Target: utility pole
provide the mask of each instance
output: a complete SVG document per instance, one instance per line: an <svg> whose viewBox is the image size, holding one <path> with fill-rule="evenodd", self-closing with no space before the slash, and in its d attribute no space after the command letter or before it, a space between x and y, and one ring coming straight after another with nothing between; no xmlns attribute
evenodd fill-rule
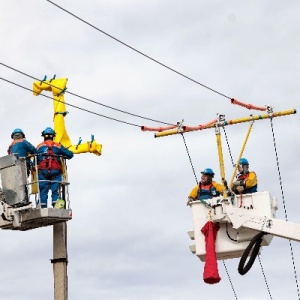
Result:
<svg viewBox="0 0 300 300"><path fill-rule="evenodd" d="M67 226L66 222L61 222L53 225L53 258L50 262L53 264L54 282L54 300L68 300L68 288L67 265L68 261L67 252Z"/></svg>

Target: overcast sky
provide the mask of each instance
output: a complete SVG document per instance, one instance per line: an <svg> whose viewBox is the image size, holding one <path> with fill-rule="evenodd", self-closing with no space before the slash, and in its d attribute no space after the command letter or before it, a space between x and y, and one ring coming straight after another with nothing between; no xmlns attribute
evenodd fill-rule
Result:
<svg viewBox="0 0 300 300"><path fill-rule="evenodd" d="M137 53L45 1L2 0L0 12L0 77L24 86L30 89L34 80L8 68L4 64L36 78L53 77L68 78L68 91L104 104L141 116L172 124L184 120L185 125L195 126L213 120L217 113L225 114L227 120L261 113L230 104L229 96L258 106L271 105L275 111L299 109L300 47L299 35L300 1L277 1L127 0L54 0L54 2L114 37L160 62L226 96L215 93L173 72ZM300 272L300 243L292 242L296 276L294 272L289 241L275 237L270 246L264 248L261 254L262 270L258 260L246 275L240 276L237 270L239 259L225 260L228 276L222 261L218 261L221 283L211 286L203 282L203 263L189 251L190 242L187 232L193 227L191 210L186 205L187 196L195 184L194 174L181 136L177 135L154 139L153 132L142 132L139 127L143 125L156 127L164 125L102 107L66 93L65 101L103 115L137 125L129 125L94 115L68 106L69 113L65 119L69 135L74 145L80 137L87 142L92 134L103 147L102 157L88 154L76 155L68 164L73 220L68 222L68 256L69 300L108 300L162 300L185 299L196 300L204 298L230 300L299 299L297 288ZM289 221L299 222L299 201L297 193L300 164L299 159L299 114L273 119L280 172L283 185L281 191L271 128L269 119L255 122L244 156L249 160L251 169L257 172L259 191L269 191L278 199L279 207L277 218L285 219L284 202ZM1 299L14 300L53 300L52 243L52 227L46 227L26 232L1 231L0 274ZM29 91L0 80L1 115L0 156L5 155L13 128L19 127L23 129L28 140L35 145L41 141L41 131L48 126L52 126L53 108L52 100L41 96L35 97ZM216 172L216 180L220 181L215 132L211 129L184 134L197 178L203 168L211 167ZM225 127L233 159L237 160L249 123ZM232 166L224 135L222 135L226 177L229 181L232 173Z"/></svg>

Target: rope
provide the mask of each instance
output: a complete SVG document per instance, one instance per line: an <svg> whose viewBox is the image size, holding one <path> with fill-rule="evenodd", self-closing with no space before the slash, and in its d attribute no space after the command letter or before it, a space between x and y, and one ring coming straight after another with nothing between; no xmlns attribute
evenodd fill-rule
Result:
<svg viewBox="0 0 300 300"><path fill-rule="evenodd" d="M233 168L235 165L231 151L230 147L229 142L225 128L223 127L224 132L227 145L229 153L231 160L231 161Z"/></svg>
<svg viewBox="0 0 300 300"><path fill-rule="evenodd" d="M283 189L282 179L280 169L278 155L275 137L273 123L272 117L270 117L270 121L273 139L273 142L276 159L277 169L279 177L279 181L280 185L282 199L284 208L285 216L285 220L288 221L286 206L284 194ZM298 299L300 299L299 285L298 284L297 273L295 265L295 262L291 240L289 240L289 243L292 261L293 266L294 274L297 290L298 295Z"/></svg>
<svg viewBox="0 0 300 300"><path fill-rule="evenodd" d="M270 290L269 285L268 285L264 270L262 265L260 255L258 255L258 259L260 264L261 269L266 285L269 295L271 300L273 300Z"/></svg>
<svg viewBox="0 0 300 300"><path fill-rule="evenodd" d="M189 151L189 150L187 146L185 138L183 134L184 133L181 133L183 140L186 150L189 160L190 164L192 168L193 174L194 174L195 180L198 186L199 181L198 183L198 181L195 171L192 161Z"/></svg>
<svg viewBox="0 0 300 300"><path fill-rule="evenodd" d="M228 277L228 279L230 283L232 290L234 294L235 298L236 299L238 300L236 293L234 288L230 277L228 271L224 260L222 260L226 273Z"/></svg>

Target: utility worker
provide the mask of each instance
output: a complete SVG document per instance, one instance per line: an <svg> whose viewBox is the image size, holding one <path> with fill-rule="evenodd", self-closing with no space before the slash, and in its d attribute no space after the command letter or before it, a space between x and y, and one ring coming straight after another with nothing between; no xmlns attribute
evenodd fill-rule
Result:
<svg viewBox="0 0 300 300"><path fill-rule="evenodd" d="M214 173L212 169L208 168L201 172L201 180L198 185L195 186L192 190L188 197L187 205L189 205L192 201L199 200L204 200L219 196L225 189L223 185L216 182L212 180L215 174Z"/></svg>
<svg viewBox="0 0 300 300"><path fill-rule="evenodd" d="M249 171L249 163L247 159L245 158L241 158L239 162L238 170L239 172L236 177L236 181L232 183L231 189L237 194L242 194L253 193L257 192L257 177L255 172L251 171Z"/></svg>
<svg viewBox="0 0 300 300"><path fill-rule="evenodd" d="M25 139L25 135L21 128L17 128L15 129L14 129L11 135L11 137L13 140L9 146L8 151L7 149L8 154L14 154L18 157L22 158L26 158L27 174L28 177L30 173L30 158L27 156L31 154L34 155L36 152L36 148L29 142Z"/></svg>
<svg viewBox="0 0 300 300"><path fill-rule="evenodd" d="M52 128L48 127L40 135L44 137L44 142L40 143L37 147L37 155L38 175L40 195L41 204L41 208L46 208L47 206L48 192L51 188L52 196L52 206L58 208L64 208L64 204L57 207L56 202L59 196L60 188L60 184L62 180L62 169L61 158L70 159L75 155L60 144L53 141L55 136L55 132Z"/></svg>

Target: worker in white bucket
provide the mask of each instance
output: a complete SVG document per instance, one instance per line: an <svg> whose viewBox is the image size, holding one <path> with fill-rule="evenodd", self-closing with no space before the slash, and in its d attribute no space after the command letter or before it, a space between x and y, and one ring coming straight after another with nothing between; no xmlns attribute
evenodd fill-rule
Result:
<svg viewBox="0 0 300 300"><path fill-rule="evenodd" d="M237 194L244 194L253 193L257 192L257 177L255 172L251 171L249 171L249 163L247 159L245 158L241 158L239 162L238 170L239 172L236 177L236 181L234 181L231 187L232 191Z"/></svg>
<svg viewBox="0 0 300 300"><path fill-rule="evenodd" d="M192 201L199 200L204 200L211 199L211 198L219 196L225 189L223 185L212 180L215 174L211 168L205 168L201 173L201 180L198 185L195 186L190 193L188 197L187 205L189 205Z"/></svg>

